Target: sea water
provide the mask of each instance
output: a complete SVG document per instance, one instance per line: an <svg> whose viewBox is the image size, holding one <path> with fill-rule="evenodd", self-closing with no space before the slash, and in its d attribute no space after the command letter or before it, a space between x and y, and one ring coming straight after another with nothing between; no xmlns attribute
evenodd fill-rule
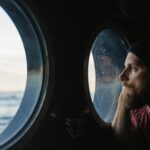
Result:
<svg viewBox="0 0 150 150"><path fill-rule="evenodd" d="M17 91L13 92L0 92L0 133L2 133L9 124L10 122L13 118L17 112L22 100L23 96L23 92L21 91Z"/></svg>

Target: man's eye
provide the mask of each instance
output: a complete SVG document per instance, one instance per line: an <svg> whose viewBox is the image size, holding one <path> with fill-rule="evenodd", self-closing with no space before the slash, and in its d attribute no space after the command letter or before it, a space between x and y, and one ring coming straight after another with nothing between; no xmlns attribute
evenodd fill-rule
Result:
<svg viewBox="0 0 150 150"><path fill-rule="evenodd" d="M139 69L136 67L132 67L132 69L133 71L137 71Z"/></svg>

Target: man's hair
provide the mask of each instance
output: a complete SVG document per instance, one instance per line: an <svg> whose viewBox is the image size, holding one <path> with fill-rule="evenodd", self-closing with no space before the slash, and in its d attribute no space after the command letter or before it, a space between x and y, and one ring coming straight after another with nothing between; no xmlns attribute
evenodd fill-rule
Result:
<svg viewBox="0 0 150 150"><path fill-rule="evenodd" d="M131 45L127 51L127 52L131 52L135 54L143 63L144 64L149 68L150 68L150 39L145 39L147 40L143 40L139 42L134 43L136 44Z"/></svg>

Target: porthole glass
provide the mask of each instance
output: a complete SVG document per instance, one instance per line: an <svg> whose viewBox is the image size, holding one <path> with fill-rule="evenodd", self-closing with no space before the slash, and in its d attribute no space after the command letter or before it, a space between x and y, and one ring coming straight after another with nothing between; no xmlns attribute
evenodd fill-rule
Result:
<svg viewBox="0 0 150 150"><path fill-rule="evenodd" d="M15 115L21 103L24 93L26 84L27 74L27 65L25 51L21 38L17 29L12 21L5 11L4 11L2 7L0 7L0 21L1 19L0 28L0 78L0 132L1 134L4 130L9 124L9 123Z"/></svg>
<svg viewBox="0 0 150 150"><path fill-rule="evenodd" d="M103 121L110 124L114 116L116 110L118 97L121 89L121 84L119 80L119 74L123 67L126 54L126 51L128 47L127 41L125 39L121 34L121 33L114 31L111 29L106 29L99 33L94 42L90 53L88 69L88 79L89 87L92 103L94 107L94 109L98 115Z"/></svg>
<svg viewBox="0 0 150 150"><path fill-rule="evenodd" d="M22 0L18 2L14 0L0 0L0 17L1 21L0 28L0 64L0 73L1 71L0 82L1 82L0 89L2 92L0 96L3 100L0 99L0 114L1 124L6 123L7 125L1 130L0 139L0 149L2 148L6 149L9 148L19 141L28 131L32 126L38 117L42 108L44 107L45 97L47 90L49 75L49 64L47 54L47 48L45 42L45 40L39 25L34 16L26 5ZM6 107L10 109L5 110ZM5 74L8 73L9 77ZM9 91L11 93L5 93ZM3 120L7 120L6 122Z"/></svg>

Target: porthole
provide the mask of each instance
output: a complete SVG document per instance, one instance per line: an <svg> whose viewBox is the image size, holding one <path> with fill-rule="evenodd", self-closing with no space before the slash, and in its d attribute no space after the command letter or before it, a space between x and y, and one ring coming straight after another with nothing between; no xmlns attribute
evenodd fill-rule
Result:
<svg viewBox="0 0 150 150"><path fill-rule="evenodd" d="M118 97L121 89L121 84L118 77L120 72L121 71L123 67L127 49L129 44L125 37L118 31L119 32L112 30L114 29L105 29L98 34L92 46L90 53L88 64L88 82L90 97L90 105L92 109L93 113L101 122L106 123L111 123L114 116L116 110Z"/></svg>
<svg viewBox="0 0 150 150"><path fill-rule="evenodd" d="M1 22L0 33L0 42L1 40L0 49L0 70L1 74L0 79L0 126L0 133L2 133L9 124L10 121L12 120L16 113L21 103L24 93L26 84L27 74L27 65L24 47L20 36L17 29L7 14L1 6L0 9L0 18Z"/></svg>
<svg viewBox="0 0 150 150"><path fill-rule="evenodd" d="M13 109L13 117L10 113L10 109L8 109L5 115L11 115L8 118L4 116L0 117L2 119L9 119L6 127L5 126L0 134L0 148L5 149L9 148L19 141L31 127L34 123L43 107L46 93L48 85L49 73L49 62L47 54L47 48L45 42L45 40L39 25L34 16L26 5L22 2L17 3L17 1L9 0L0 0L0 16L4 14L8 22L3 26L0 27L2 31L9 30L4 33L6 37L5 39L5 46L8 45L1 52L0 50L0 55L4 54L4 50L9 48L7 55L9 55L16 49L22 49L22 55L17 50L17 54L12 54L12 59L9 59L9 65L7 66L2 64L0 67L0 71L8 68L5 67L11 67L10 74L20 69L24 70L24 80L21 88L20 89L22 93L17 93L13 95L14 101L10 102L12 95L8 95L8 93L5 93L6 95L0 93L0 97L3 97L3 103L6 103L5 99L8 99L10 104L16 106L16 99L19 97L20 100L17 105L19 105L15 111ZM12 91L15 91L18 85L21 81L20 76L18 77L15 73L14 77L19 79L14 83L8 83L5 81L6 84L8 84ZM17 35L17 37L15 36L9 31L11 27L15 28L15 32ZM13 43L18 37L21 46L19 47L17 42ZM23 58L24 60L23 67L19 65ZM16 66L12 66L14 62L16 62ZM17 64L21 68L16 68ZM2 102L0 98L0 108ZM1 24L5 22L2 19ZM0 35L0 38L4 38L2 35ZM3 46L2 44L2 39L0 45ZM10 36L12 38L6 38ZM7 40L10 39L10 41Z"/></svg>

